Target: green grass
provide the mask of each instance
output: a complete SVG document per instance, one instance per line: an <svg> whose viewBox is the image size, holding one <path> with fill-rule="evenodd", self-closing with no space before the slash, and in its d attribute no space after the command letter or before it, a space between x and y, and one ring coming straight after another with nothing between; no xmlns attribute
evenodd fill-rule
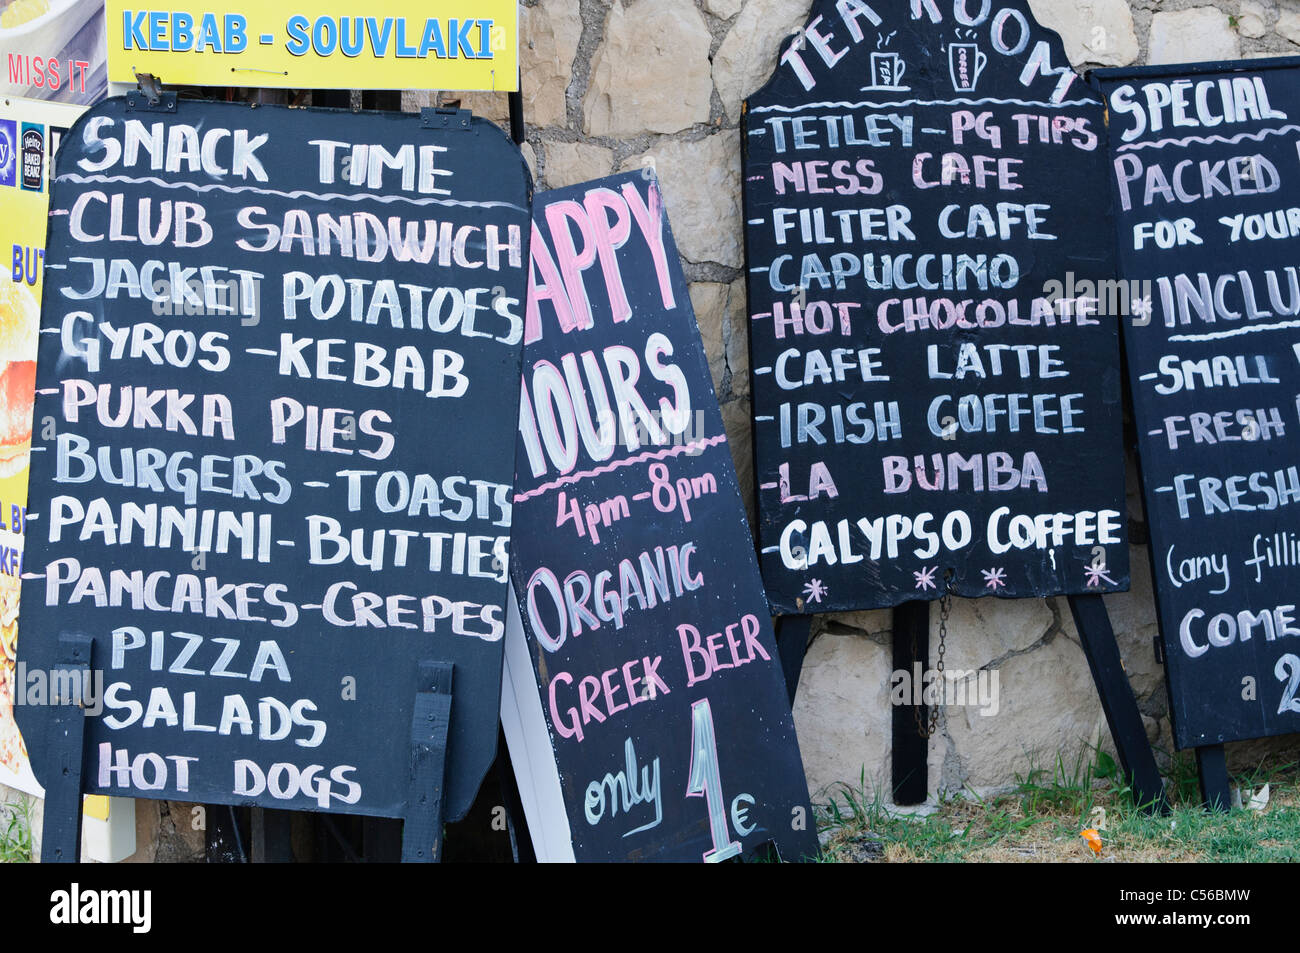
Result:
<svg viewBox="0 0 1300 953"><path fill-rule="evenodd" d="M822 829L832 832L821 859L829 862L884 861L1049 861L1082 862L1112 861L1201 862L1300 861L1300 775L1295 764L1266 763L1232 777L1245 793L1269 783L1272 797L1264 811L1235 810L1226 815L1210 815L1200 808L1194 761L1177 757L1166 780L1173 809L1167 816L1150 816L1137 808L1111 757L1099 749L1086 749L1073 759L1059 756L1051 766L1033 767L1017 780L1012 792L984 799L969 791L942 799L936 811L926 816L898 814L876 797L865 797L865 776L858 786L841 785L819 812ZM1103 848L1095 857L1079 833L1102 824Z"/></svg>
<svg viewBox="0 0 1300 953"><path fill-rule="evenodd" d="M29 804L25 799L0 805L0 863L32 863L31 812Z"/></svg>

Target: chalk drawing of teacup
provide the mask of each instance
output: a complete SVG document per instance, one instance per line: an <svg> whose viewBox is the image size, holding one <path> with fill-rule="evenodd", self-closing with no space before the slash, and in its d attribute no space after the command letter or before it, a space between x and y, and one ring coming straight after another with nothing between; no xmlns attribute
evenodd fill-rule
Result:
<svg viewBox="0 0 1300 953"><path fill-rule="evenodd" d="M950 43L948 47L950 64L950 76L954 90L960 91L973 91L987 63L987 56L979 50L978 45L974 43Z"/></svg>
<svg viewBox="0 0 1300 953"><path fill-rule="evenodd" d="M872 82L869 88L884 89L901 89L902 80L905 70L905 64L899 54L891 52L871 52L870 57L870 63L872 75Z"/></svg>

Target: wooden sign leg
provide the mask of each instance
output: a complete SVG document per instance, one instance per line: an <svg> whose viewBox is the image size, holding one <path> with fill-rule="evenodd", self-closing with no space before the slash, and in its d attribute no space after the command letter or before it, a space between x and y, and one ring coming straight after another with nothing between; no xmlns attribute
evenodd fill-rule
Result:
<svg viewBox="0 0 1300 953"><path fill-rule="evenodd" d="M514 863L537 863L512 763L509 757L508 747L503 732L498 741L498 756L495 763L498 792L505 814L512 855Z"/></svg>
<svg viewBox="0 0 1300 953"><path fill-rule="evenodd" d="M438 862L441 857L443 833L443 806L452 688L453 664L444 662L421 664L422 680L431 685L431 690L417 693L413 711L411 735L410 782L402 847L402 862Z"/></svg>
<svg viewBox="0 0 1300 953"><path fill-rule="evenodd" d="M223 805L209 804L204 806L206 822L206 863L248 863L248 858L239 828L239 822L234 805Z"/></svg>
<svg viewBox="0 0 1300 953"><path fill-rule="evenodd" d="M508 102L511 136L514 143L521 146L526 140L522 86L522 79L520 78L516 91L508 93Z"/></svg>
<svg viewBox="0 0 1300 953"><path fill-rule="evenodd" d="M65 634L59 637L59 653L50 684L51 703L56 707L47 742L57 773L49 780L46 789L42 835L41 862L74 863L79 862L82 824L82 767L85 732L84 702L90 679L93 641L89 636Z"/></svg>
<svg viewBox="0 0 1300 953"><path fill-rule="evenodd" d="M292 812L263 808L254 806L250 810L250 859L252 863L262 864L269 863L292 863L295 859L292 846L292 836L291 825Z"/></svg>
<svg viewBox="0 0 1300 953"><path fill-rule="evenodd" d="M891 756L892 792L894 804L906 806L924 803L928 795L928 738L923 737L919 725L928 723L929 707L923 703L919 705L905 704L892 706ZM930 603L921 599L898 604L893 611L893 671L906 671L914 681L921 679L928 668ZM918 682L913 688L920 691L924 682Z"/></svg>
<svg viewBox="0 0 1300 953"><path fill-rule="evenodd" d="M789 703L793 705L806 652L813 617L809 615L778 616L775 626L778 652L787 687Z"/></svg>
<svg viewBox="0 0 1300 953"><path fill-rule="evenodd" d="M362 818L362 844L359 856L361 861L367 863L392 863L400 860L402 851L402 835L403 825L389 818L367 817Z"/></svg>
<svg viewBox="0 0 1300 953"><path fill-rule="evenodd" d="M1205 810L1226 813L1230 807L1230 793L1224 745L1218 744L1194 748Z"/></svg>
<svg viewBox="0 0 1300 953"><path fill-rule="evenodd" d="M1147 813L1167 813L1169 808L1164 789L1130 684L1123 669L1119 651L1105 605L1100 595L1068 596L1070 607L1119 758L1121 769L1132 785L1135 801Z"/></svg>

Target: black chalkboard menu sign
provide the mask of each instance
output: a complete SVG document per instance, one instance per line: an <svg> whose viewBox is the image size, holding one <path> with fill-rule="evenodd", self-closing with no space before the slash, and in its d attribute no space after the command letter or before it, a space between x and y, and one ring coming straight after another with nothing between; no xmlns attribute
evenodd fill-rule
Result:
<svg viewBox="0 0 1300 953"><path fill-rule="evenodd" d="M1295 446L1300 429L1300 282L1295 261L1300 235L1300 59L1098 71L1095 75L1109 105L1111 168L1117 215L1120 272L1134 306L1124 332L1173 724L1178 747L1192 747L1300 731L1300 532L1300 455Z"/></svg>
<svg viewBox="0 0 1300 953"><path fill-rule="evenodd" d="M454 663L445 817L463 816L495 754L506 595L516 391L524 321L530 185L521 154L494 125L462 114L418 116L164 100L153 107L139 94L106 101L85 114L63 141L51 200L19 648L30 694L53 667L60 634L81 633L94 638L83 776L87 792L400 817L408 795L413 706L423 660ZM42 737L54 709L33 696L18 711L38 778L48 785L57 768Z"/></svg>
<svg viewBox="0 0 1300 953"><path fill-rule="evenodd" d="M517 601L526 688L520 707L538 744L530 751L511 750L515 764L543 762L559 791L560 817L538 819L530 812L530 826L568 823L564 856L580 860L726 860L773 840L788 860L816 853L817 842L790 708L741 496L693 311L656 179L634 172L539 195L534 208L533 265L526 317L511 570ZM537 777L520 778L526 794L544 786ZM513 646L507 648L508 679L512 677Z"/></svg>
<svg viewBox="0 0 1300 953"><path fill-rule="evenodd" d="M863 0L818 0L805 27L786 44L769 84L748 99L742 131L753 402L763 576L774 609L786 614L885 606L943 595L1016 597L1118 591L1128 585L1117 321L1097 287L1113 273L1113 226L1108 210L1102 102L1072 71L1057 34L1037 26L1025 2L880 4Z"/></svg>

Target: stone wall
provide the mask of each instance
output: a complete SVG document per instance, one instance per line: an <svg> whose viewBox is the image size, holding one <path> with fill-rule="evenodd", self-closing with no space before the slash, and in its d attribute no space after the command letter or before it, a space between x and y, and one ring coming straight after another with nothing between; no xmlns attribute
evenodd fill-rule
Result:
<svg viewBox="0 0 1300 953"><path fill-rule="evenodd" d="M750 415L740 197L739 112L742 101L771 75L780 41L806 21L810 0L525 0L521 25L527 156L539 189L560 187L614 172L653 165L662 184L742 485L752 498ZM972 707L948 709L931 744L931 789L988 791L1009 785L1035 765L1050 765L1060 752L1070 759L1086 745L1111 744L1065 599L956 601L949 619L948 668L997 670L1001 710L983 718ZM1067 53L1077 68L1300 54L1300 0L1029 0L1038 21L1062 33ZM838 783L864 784L888 801L890 613L863 612L823 617L817 623L796 702L796 722L813 796L826 796ZM1133 591L1106 599L1128 673L1152 739L1165 765L1172 750L1163 673L1153 656L1154 613L1145 530L1130 463L1129 502ZM508 109L505 95L473 94L460 97L464 106L505 124ZM405 108L447 101L447 95L407 93ZM1235 746L1237 760L1255 757L1260 746Z"/></svg>

